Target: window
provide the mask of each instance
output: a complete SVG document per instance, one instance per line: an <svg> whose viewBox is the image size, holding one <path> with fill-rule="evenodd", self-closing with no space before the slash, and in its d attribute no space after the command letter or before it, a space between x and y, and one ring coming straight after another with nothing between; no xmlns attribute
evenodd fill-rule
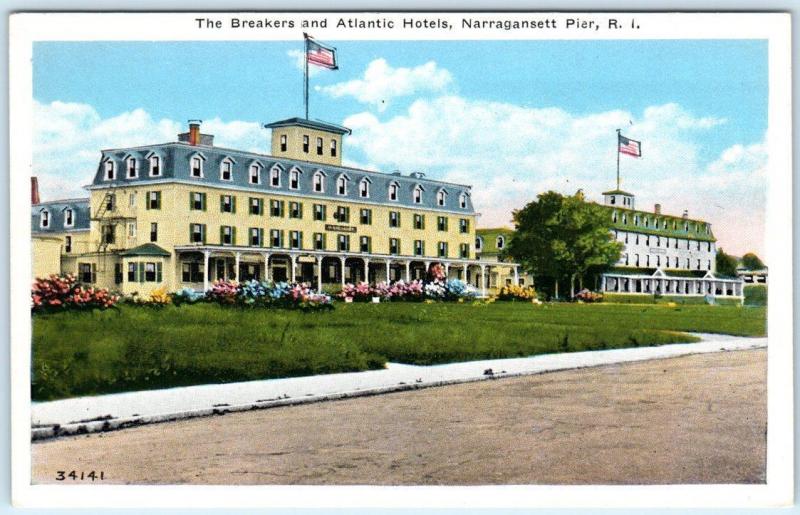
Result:
<svg viewBox="0 0 800 515"><path fill-rule="evenodd" d="M648 253L646 256L646 265L644 266L649 267L650 265L650 256Z"/></svg>
<svg viewBox="0 0 800 515"><path fill-rule="evenodd" d="M321 137L317 137L316 140L316 151L317 155L323 155L323 140Z"/></svg>
<svg viewBox="0 0 800 515"><path fill-rule="evenodd" d="M300 173L300 171L296 169L292 169L290 173L290 183L289 185L290 189L297 190L299 189Z"/></svg>
<svg viewBox="0 0 800 515"><path fill-rule="evenodd" d="M203 162L202 158L198 156L191 157L191 173L192 177L199 178L203 177Z"/></svg>
<svg viewBox="0 0 800 515"><path fill-rule="evenodd" d="M314 249L317 250L325 250L325 234L321 233L314 233Z"/></svg>
<svg viewBox="0 0 800 515"><path fill-rule="evenodd" d="M699 259L697 259L697 270L700 270L701 268L701 260Z"/></svg>
<svg viewBox="0 0 800 515"><path fill-rule="evenodd" d="M625 214L623 214L622 219L622 223L627 225L627 215Z"/></svg>
<svg viewBox="0 0 800 515"><path fill-rule="evenodd" d="M465 193L461 193L459 197L459 204L461 209L466 209L467 207L467 196Z"/></svg>
<svg viewBox="0 0 800 515"><path fill-rule="evenodd" d="M372 219L372 209L366 208L362 208L360 211L360 223L363 225L371 225Z"/></svg>
<svg viewBox="0 0 800 515"><path fill-rule="evenodd" d="M359 239L359 244L360 252L364 253L368 253L371 252L371 237L367 236L361 236Z"/></svg>
<svg viewBox="0 0 800 515"><path fill-rule="evenodd" d="M658 247L660 246L660 238L659 236L655 236L655 246Z"/></svg>
<svg viewBox="0 0 800 515"><path fill-rule="evenodd" d="M400 212L394 211L390 211L389 214L389 226L393 228L401 227L400 226Z"/></svg>
<svg viewBox="0 0 800 515"><path fill-rule="evenodd" d="M679 241L677 237L674 242L674 248L678 249L676 248L678 248Z"/></svg>
<svg viewBox="0 0 800 515"><path fill-rule="evenodd" d="M155 243L158 239L158 225L155 221L150 224L150 241Z"/></svg>
<svg viewBox="0 0 800 515"><path fill-rule="evenodd" d="M448 256L448 244L447 242L439 241L437 247L437 253L438 257L445 258Z"/></svg>
<svg viewBox="0 0 800 515"><path fill-rule="evenodd" d="M707 242L707 251L711 252L711 242Z"/></svg>
<svg viewBox="0 0 800 515"><path fill-rule="evenodd" d="M146 193L146 206L148 210L151 209L158 210L161 206L161 191L151 191Z"/></svg>
<svg viewBox="0 0 800 515"><path fill-rule="evenodd" d="M182 264L182 278L183 282L192 282L196 283L203 282L204 278L204 267L202 263L193 262L187 263L186 262ZM130 270L129 275L130 277Z"/></svg>
<svg viewBox="0 0 800 515"><path fill-rule="evenodd" d="M699 252L701 244L699 240L697 241L696 242L696 250L698 250Z"/></svg>
<svg viewBox="0 0 800 515"><path fill-rule="evenodd" d="M284 217L284 201L280 200L270 200L270 212L272 217Z"/></svg>
<svg viewBox="0 0 800 515"><path fill-rule="evenodd" d="M612 221L613 223L617 223L618 218L616 213L615 211L612 215Z"/></svg>
<svg viewBox="0 0 800 515"><path fill-rule="evenodd" d="M464 259L468 259L470 257L469 252L469 244L465 243L461 243L463 244L460 244L459 253L460 258Z"/></svg>
<svg viewBox="0 0 800 515"><path fill-rule="evenodd" d="M111 193L109 193L105 195L106 209L108 211L115 211L116 205L116 194Z"/></svg>
<svg viewBox="0 0 800 515"><path fill-rule="evenodd" d="M629 243L629 234L627 233L625 233L624 237L624 241L626 244Z"/></svg>
<svg viewBox="0 0 800 515"><path fill-rule="evenodd" d="M290 239L290 248L294 249L298 249L302 248L302 233L299 231L289 231Z"/></svg>
<svg viewBox="0 0 800 515"><path fill-rule="evenodd" d="M425 219L424 215L418 214L414 214L413 221L414 230L415 229L422 230L425 228Z"/></svg>
<svg viewBox="0 0 800 515"><path fill-rule="evenodd" d="M287 151L287 135L283 134L280 137L280 149L283 153Z"/></svg>
<svg viewBox="0 0 800 515"><path fill-rule="evenodd" d="M65 251L66 253L70 253L72 249L72 236L68 234L65 238Z"/></svg>
<svg viewBox="0 0 800 515"><path fill-rule="evenodd" d="M441 216L437 217L437 229L440 231L447 231L448 229L448 218L444 216Z"/></svg>
<svg viewBox="0 0 800 515"><path fill-rule="evenodd" d="M496 246L498 250L502 250L505 246L505 237L501 235L496 237Z"/></svg>
<svg viewBox="0 0 800 515"><path fill-rule="evenodd" d="M289 207L289 218L302 219L302 215L303 209L302 203L298 202L290 202Z"/></svg>
<svg viewBox="0 0 800 515"><path fill-rule="evenodd" d="M127 168L127 178L136 178L138 174L137 166L137 162L135 158L131 156L127 158L126 162Z"/></svg>
<svg viewBox="0 0 800 515"><path fill-rule="evenodd" d="M313 179L313 188L314 192L324 192L324 174L319 171L314 174Z"/></svg>
<svg viewBox="0 0 800 515"><path fill-rule="evenodd" d="M688 222L685 222L684 225L684 231L688 232L689 230L689 226Z"/></svg>
<svg viewBox="0 0 800 515"><path fill-rule="evenodd" d="M235 245L235 227L229 226L220 226L220 245Z"/></svg>
<svg viewBox="0 0 800 515"><path fill-rule="evenodd" d="M414 190L413 197L414 203L419 204L422 202L422 189L420 186L416 186Z"/></svg>
<svg viewBox="0 0 800 515"><path fill-rule="evenodd" d="M304 135L303 138L303 151L304 153L308 153L309 151L309 137L308 135Z"/></svg>
<svg viewBox="0 0 800 515"><path fill-rule="evenodd" d="M399 187L398 184L393 182L389 186L389 200L393 201L397 201L398 199L398 191Z"/></svg>
<svg viewBox="0 0 800 515"><path fill-rule="evenodd" d="M645 227L649 227L649 219L645 217L644 220L644 225Z"/></svg>
<svg viewBox="0 0 800 515"><path fill-rule="evenodd" d="M686 267L687 269L691 268L690 265L690 259L688 258L686 258Z"/></svg>
<svg viewBox="0 0 800 515"><path fill-rule="evenodd" d="M336 157L337 155L337 141L333 138L330 142L330 156L332 157Z"/></svg>
<svg viewBox="0 0 800 515"><path fill-rule="evenodd" d="M199 192L191 192L190 195L190 210L195 210L206 211L206 194Z"/></svg>
<svg viewBox="0 0 800 515"><path fill-rule="evenodd" d="M414 243L414 255L419 256L423 256L424 254L424 241L422 240L415 240Z"/></svg>
<svg viewBox="0 0 800 515"><path fill-rule="evenodd" d="M395 238L390 238L389 241L389 253L392 255L398 255L400 252L400 244L399 239Z"/></svg>
<svg viewBox="0 0 800 515"><path fill-rule="evenodd" d="M249 168L249 184L260 184L260 177L261 167L257 164L252 164Z"/></svg>
<svg viewBox="0 0 800 515"><path fill-rule="evenodd" d="M263 245L263 229L259 228L249 228L249 246L260 247Z"/></svg>
<svg viewBox="0 0 800 515"><path fill-rule="evenodd" d="M635 258L634 263L635 261L635 266L638 267L640 263L640 259L639 254L635 254Z"/></svg>
<svg viewBox="0 0 800 515"><path fill-rule="evenodd" d="M359 186L359 194L361 198L368 198L370 195L370 184L368 179L366 177L360 181Z"/></svg>
<svg viewBox="0 0 800 515"><path fill-rule="evenodd" d="M114 244L115 240L115 225L107 225L102 225L102 239L103 243L108 244Z"/></svg>
<svg viewBox="0 0 800 515"><path fill-rule="evenodd" d="M483 240L482 237L476 237L475 241L475 245L476 251L482 251L483 244Z"/></svg>
<svg viewBox="0 0 800 515"><path fill-rule="evenodd" d="M220 209L222 213L235 213L235 197L228 195L222 195L220 198Z"/></svg>
<svg viewBox="0 0 800 515"><path fill-rule="evenodd" d="M610 198L610 204L613 205L616 203L616 197L612 195Z"/></svg>
<svg viewBox="0 0 800 515"><path fill-rule="evenodd" d="M205 224L190 224L190 241L193 243L206 243L206 228Z"/></svg>
<svg viewBox="0 0 800 515"><path fill-rule="evenodd" d="M635 244L638 245L639 243L639 235L637 232L635 239Z"/></svg>
<svg viewBox="0 0 800 515"><path fill-rule="evenodd" d="M86 283L94 283L96 280L96 265L91 263L79 263L78 268L79 276L81 282Z"/></svg>
<svg viewBox="0 0 800 515"><path fill-rule="evenodd" d="M283 246L283 230L273 229L270 232L271 247L275 248L279 248Z"/></svg>
<svg viewBox="0 0 800 515"><path fill-rule="evenodd" d="M350 251L350 235L339 234L337 237L337 247L338 251Z"/></svg>
<svg viewBox="0 0 800 515"><path fill-rule="evenodd" d="M334 215L334 219L342 223L349 223L350 219L350 208L343 206L338 206Z"/></svg>
<svg viewBox="0 0 800 515"><path fill-rule="evenodd" d="M128 236L131 238L135 238L137 233L137 226L135 220L134 222L130 222L127 224L128 228Z"/></svg>
<svg viewBox="0 0 800 515"><path fill-rule="evenodd" d="M437 193L437 205L440 206L445 206L446 202L446 196L447 194L445 190L439 190Z"/></svg>
<svg viewBox="0 0 800 515"><path fill-rule="evenodd" d="M459 232L463 234L469 232L469 220L467 219L460 219L459 222Z"/></svg>
<svg viewBox="0 0 800 515"><path fill-rule="evenodd" d="M280 178L280 174L281 170L278 166L271 168L270 175L270 183L272 187L280 187L281 183Z"/></svg>
<svg viewBox="0 0 800 515"><path fill-rule="evenodd" d="M656 266L659 267L661 266L661 262L660 255L657 255L656 258Z"/></svg>
<svg viewBox="0 0 800 515"><path fill-rule="evenodd" d="M711 270L711 260L708 260L707 263L707 270Z"/></svg>
<svg viewBox="0 0 800 515"><path fill-rule="evenodd" d="M64 212L64 227L73 227L74 225L74 210L71 208L67 208Z"/></svg>
<svg viewBox="0 0 800 515"><path fill-rule="evenodd" d="M136 200L137 196L135 191L129 194L129 206L133 208L134 207L136 206Z"/></svg>
<svg viewBox="0 0 800 515"><path fill-rule="evenodd" d="M638 226L639 224L639 217L640 216L636 215L634 217L634 225Z"/></svg>
<svg viewBox="0 0 800 515"><path fill-rule="evenodd" d="M233 177L232 174L233 166L233 162L230 158L226 158L221 162L220 169L220 176L221 180L228 181L232 181Z"/></svg>
<svg viewBox="0 0 800 515"><path fill-rule="evenodd" d="M104 166L105 170L105 180L115 180L115 164L113 160L109 158L105 162Z"/></svg>
<svg viewBox="0 0 800 515"><path fill-rule="evenodd" d="M144 264L144 272L145 270L144 278L146 282L156 282L156 263L148 262Z"/></svg>
<svg viewBox="0 0 800 515"><path fill-rule="evenodd" d="M252 215L263 215L263 201L261 198L249 197L249 213Z"/></svg>
<svg viewBox="0 0 800 515"><path fill-rule="evenodd" d="M628 254L625 254L624 257L624 264L627 265L629 264L629 258Z"/></svg>
<svg viewBox="0 0 800 515"><path fill-rule="evenodd" d="M340 195L346 195L347 193L347 180L346 176L342 175L337 178L337 194Z"/></svg>
<svg viewBox="0 0 800 515"><path fill-rule="evenodd" d="M313 204L313 217L315 221L326 221L326 206L319 204Z"/></svg>

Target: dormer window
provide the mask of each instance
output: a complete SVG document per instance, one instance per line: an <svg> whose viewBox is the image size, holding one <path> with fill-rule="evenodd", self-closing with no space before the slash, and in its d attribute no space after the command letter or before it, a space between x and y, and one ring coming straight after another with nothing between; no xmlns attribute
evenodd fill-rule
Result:
<svg viewBox="0 0 800 515"><path fill-rule="evenodd" d="M337 141L333 138L330 143L330 153L331 157L336 157L337 155Z"/></svg>
<svg viewBox="0 0 800 515"><path fill-rule="evenodd" d="M260 184L260 176L261 166L256 163L250 165L249 170L249 180L250 184Z"/></svg>
<svg viewBox="0 0 800 515"><path fill-rule="evenodd" d="M461 193L459 197L459 202L460 208L465 209L466 209L467 205L467 197L465 193Z"/></svg>
<svg viewBox="0 0 800 515"><path fill-rule="evenodd" d="M505 246L505 240L504 236L501 235L497 237L496 241L496 245L498 250L502 250Z"/></svg>
<svg viewBox="0 0 800 515"><path fill-rule="evenodd" d="M127 168L127 178L136 178L138 174L137 166L137 162L135 158L131 156L127 158L126 162Z"/></svg>
<svg viewBox="0 0 800 515"><path fill-rule="evenodd" d="M221 163L220 172L220 176L221 180L228 181L233 181L233 160L229 158L225 158Z"/></svg>
<svg viewBox="0 0 800 515"><path fill-rule="evenodd" d="M287 135L284 134L280 136L280 149L282 152L286 152L288 147L287 140Z"/></svg>
<svg viewBox="0 0 800 515"><path fill-rule="evenodd" d="M105 170L105 180L115 180L115 164L113 160L109 158L105 162L105 166L104 164Z"/></svg>
<svg viewBox="0 0 800 515"><path fill-rule="evenodd" d="M343 175L337 178L337 194L342 195L346 195L347 193L347 180L346 176Z"/></svg>
<svg viewBox="0 0 800 515"><path fill-rule="evenodd" d="M276 187L280 187L281 183L280 178L280 174L281 170L277 165L271 169L270 174L270 182L271 186Z"/></svg>
<svg viewBox="0 0 800 515"><path fill-rule="evenodd" d="M324 175L321 171L317 171L313 177L313 188L314 192L324 192Z"/></svg>
<svg viewBox="0 0 800 515"><path fill-rule="evenodd" d="M446 202L446 196L447 194L445 190L439 190L437 193L437 205L441 207L445 206Z"/></svg>
<svg viewBox="0 0 800 515"><path fill-rule="evenodd" d="M48 228L50 225L50 215L49 211L45 210L44 210L40 212L40 228Z"/></svg>
<svg viewBox="0 0 800 515"><path fill-rule="evenodd" d="M297 190L299 189L300 173L300 171L296 169L292 169L290 173L290 186L289 184L290 189Z"/></svg>
<svg viewBox="0 0 800 515"><path fill-rule="evenodd" d="M366 177L360 181L359 186L359 194L361 198L368 198L370 195L369 181Z"/></svg>
<svg viewBox="0 0 800 515"><path fill-rule="evenodd" d="M73 227L74 225L74 210L71 208L67 208L64 212L64 227Z"/></svg>
<svg viewBox="0 0 800 515"><path fill-rule="evenodd" d="M161 161L160 156L156 155L152 155L149 159L150 172L150 176L161 176Z"/></svg>
<svg viewBox="0 0 800 515"><path fill-rule="evenodd" d="M398 193L399 187L397 183L394 182L389 185L389 200L393 201L397 201L398 199Z"/></svg>
<svg viewBox="0 0 800 515"><path fill-rule="evenodd" d="M475 242L475 248L477 252L482 251L483 244L483 240L482 237L476 237Z"/></svg>
<svg viewBox="0 0 800 515"><path fill-rule="evenodd" d="M422 189L420 186L416 186L413 195L414 203L418 204L422 203Z"/></svg>
<svg viewBox="0 0 800 515"><path fill-rule="evenodd" d="M197 178L203 178L203 159L199 156L193 156L191 159L191 176Z"/></svg>

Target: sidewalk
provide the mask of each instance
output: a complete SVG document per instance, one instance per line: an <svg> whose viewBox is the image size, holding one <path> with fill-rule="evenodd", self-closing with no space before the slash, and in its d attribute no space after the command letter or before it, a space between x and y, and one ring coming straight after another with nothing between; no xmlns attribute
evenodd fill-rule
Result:
<svg viewBox="0 0 800 515"><path fill-rule="evenodd" d="M145 424L227 413L386 393L421 388L586 367L681 356L691 354L760 348L767 347L767 338L749 338L707 334L697 334L704 340L697 343L543 355L526 358L475 361L432 366L418 366L390 363L382 370L223 384L205 385L77 398L37 403L32 404L32 440L61 436L125 428Z"/></svg>

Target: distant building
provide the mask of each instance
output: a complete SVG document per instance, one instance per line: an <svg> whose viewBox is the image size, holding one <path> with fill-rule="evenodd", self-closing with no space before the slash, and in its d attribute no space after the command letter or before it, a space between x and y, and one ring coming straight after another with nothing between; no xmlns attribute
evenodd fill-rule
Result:
<svg viewBox="0 0 800 515"><path fill-rule="evenodd" d="M533 277L524 272L505 255L505 251L513 236L514 232L511 228L480 228L476 230L475 247L476 256L479 260L488 264L499 263L507 266L492 266L486 277L487 287L491 289L498 289L504 286L515 284L523 286L533 286ZM477 287L478 285L476 281L473 285Z"/></svg>

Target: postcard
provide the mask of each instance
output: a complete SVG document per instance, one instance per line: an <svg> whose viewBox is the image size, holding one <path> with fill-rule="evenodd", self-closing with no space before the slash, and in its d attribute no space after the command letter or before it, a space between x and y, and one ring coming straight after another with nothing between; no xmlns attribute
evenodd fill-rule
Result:
<svg viewBox="0 0 800 515"><path fill-rule="evenodd" d="M779 13L335 12L16 13L10 17L13 499L21 507L575 507L776 506L793 502L790 17Z"/></svg>

